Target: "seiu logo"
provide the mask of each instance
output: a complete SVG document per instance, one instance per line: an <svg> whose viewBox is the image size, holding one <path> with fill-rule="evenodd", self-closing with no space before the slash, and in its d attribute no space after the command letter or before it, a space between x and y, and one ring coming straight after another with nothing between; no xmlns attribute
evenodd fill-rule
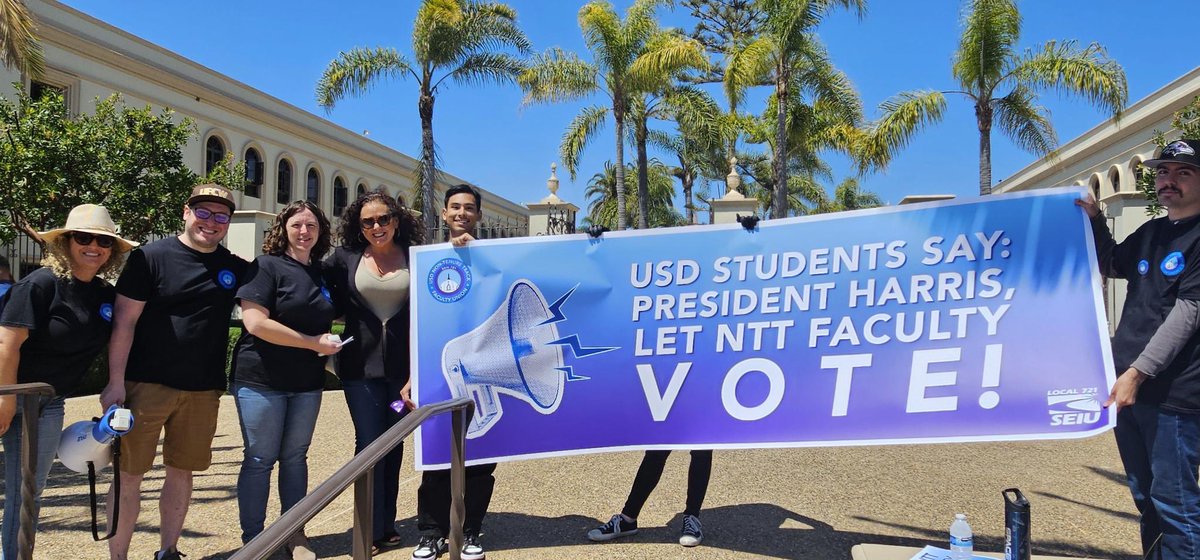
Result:
<svg viewBox="0 0 1200 560"><path fill-rule="evenodd" d="M1048 391L1047 396L1047 401L1051 418L1050 426L1070 426L1091 424L1099 421L1101 416L1101 403L1097 401L1095 397L1098 393L1097 388L1084 388L1080 389L1059 389Z"/></svg>

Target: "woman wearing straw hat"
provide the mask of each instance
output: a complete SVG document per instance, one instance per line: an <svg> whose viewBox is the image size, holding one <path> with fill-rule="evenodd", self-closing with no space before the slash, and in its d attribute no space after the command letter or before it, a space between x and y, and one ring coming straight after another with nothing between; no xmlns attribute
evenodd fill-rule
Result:
<svg viewBox="0 0 1200 560"><path fill-rule="evenodd" d="M44 381L54 387L56 396L52 398L38 397L41 411L37 419L39 436L36 445L36 486L35 501L39 502L57 448L64 417L63 398L75 391L97 355L103 350L109 339L115 290L103 277L114 277L123 265L125 254L138 244L121 238L106 208L98 205L84 204L72 209L64 227L41 233L46 246L41 268L27 275L15 284L0 303L0 385ZM16 559L21 487L21 438L19 396L0 396L0 422L5 458L5 504L1 540L3 558Z"/></svg>

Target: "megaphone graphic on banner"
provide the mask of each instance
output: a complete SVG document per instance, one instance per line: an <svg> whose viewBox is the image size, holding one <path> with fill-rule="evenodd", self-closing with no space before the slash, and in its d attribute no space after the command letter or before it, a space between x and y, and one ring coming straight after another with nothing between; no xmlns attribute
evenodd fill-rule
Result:
<svg viewBox="0 0 1200 560"><path fill-rule="evenodd" d="M467 439L483 436L500 418L503 411L498 393L507 394L528 403L541 414L552 414L560 404L565 378L562 347L550 343L559 339L551 307L535 285L525 280L519 280L512 285L503 303L485 322L473 330L454 339L444 346L442 356L442 372L455 398L470 395L476 402L476 411L467 431Z"/></svg>
<svg viewBox="0 0 1200 560"><path fill-rule="evenodd" d="M112 405L100 419L76 422L68 427L61 433L58 451L58 456L63 465L76 472L87 474L89 462L97 472L112 462L112 443L113 439L126 433L132 428L134 418L129 410Z"/></svg>

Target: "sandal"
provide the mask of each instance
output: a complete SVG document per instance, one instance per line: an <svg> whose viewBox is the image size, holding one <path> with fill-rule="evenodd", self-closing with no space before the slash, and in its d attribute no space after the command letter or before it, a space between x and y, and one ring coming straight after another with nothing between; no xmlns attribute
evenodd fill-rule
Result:
<svg viewBox="0 0 1200 560"><path fill-rule="evenodd" d="M376 555L386 551L401 547L403 542L399 534L394 532L387 532L381 539L374 541L371 551L371 555Z"/></svg>

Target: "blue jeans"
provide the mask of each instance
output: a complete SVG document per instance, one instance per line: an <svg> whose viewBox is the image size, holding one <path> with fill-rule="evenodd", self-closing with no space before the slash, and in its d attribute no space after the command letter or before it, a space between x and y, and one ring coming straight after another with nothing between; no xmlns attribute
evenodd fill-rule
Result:
<svg viewBox="0 0 1200 560"><path fill-rule="evenodd" d="M355 430L355 453L359 453L400 420L403 416L390 408L390 403L399 399L404 382L380 378L343 381L344 393ZM374 468L372 525L374 541L395 533L395 528L400 469L402 460L402 445L398 445Z"/></svg>
<svg viewBox="0 0 1200 560"><path fill-rule="evenodd" d="M264 387L235 383L233 390L244 442L244 456L237 482L239 513L243 543L248 542L263 531L270 488L270 478L275 462L279 463L278 489L282 512L286 512L306 495L308 490L307 452L311 442L322 398L322 391L298 392L279 391Z"/></svg>
<svg viewBox="0 0 1200 560"><path fill-rule="evenodd" d="M1120 411L1114 432L1135 505L1140 513L1143 554L1148 554L1158 541L1153 558L1190 560L1200 557L1200 485L1197 480L1200 463L1200 415L1170 412L1153 405L1139 402Z"/></svg>
<svg viewBox="0 0 1200 560"><path fill-rule="evenodd" d="M23 436L22 407L25 396L17 396L17 413L2 438L5 462L5 499L2 529L0 560L17 558L20 517L22 476L21 467L21 443ZM49 399L42 397L27 397L38 398L42 407L41 413L37 419L38 425L37 463L35 467L36 478L34 532L37 527L37 512L48 475L56 455L64 418L64 399L60 397Z"/></svg>

